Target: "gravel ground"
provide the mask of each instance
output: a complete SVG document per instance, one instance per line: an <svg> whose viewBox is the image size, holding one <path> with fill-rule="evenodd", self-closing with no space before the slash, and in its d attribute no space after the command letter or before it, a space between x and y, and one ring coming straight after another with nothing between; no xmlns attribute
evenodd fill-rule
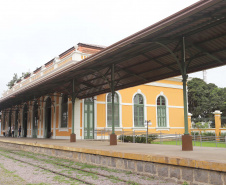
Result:
<svg viewBox="0 0 226 185"><path fill-rule="evenodd" d="M5 168L6 172L2 179L2 174L0 177L0 182L4 182L2 183L0 183L2 185L11 185L35 184L42 184L40 183L51 184L61 185L65 184L58 181L57 180L56 175L47 171L43 170L39 168L34 167L30 165L13 160L2 156L0 156L0 162L4 167L0 169L3 170L3 168Z"/></svg>
<svg viewBox="0 0 226 185"><path fill-rule="evenodd" d="M81 163L77 163L73 161L65 159L61 159L44 155L21 151L12 151L14 154L7 152L2 148L0 148L0 185L12 185L37 184L41 185L52 184L60 185L69 184L82 184L84 183L56 174L55 174L50 171L41 169L38 167L33 166L38 165L45 168L67 175L75 177L89 182L93 184L114 185L119 185L128 184L139 185L137 184L146 185L158 184L165 185L173 185L178 183L174 183L154 177L149 177L131 173L133 172L110 169ZM73 168L63 167L58 165L52 164L55 163L62 164L90 171L90 173L72 169ZM108 175L112 177L112 179L94 174L91 172L97 172L101 174ZM34 164L31 165L11 159L11 157ZM121 179L128 181L127 183L118 180Z"/></svg>

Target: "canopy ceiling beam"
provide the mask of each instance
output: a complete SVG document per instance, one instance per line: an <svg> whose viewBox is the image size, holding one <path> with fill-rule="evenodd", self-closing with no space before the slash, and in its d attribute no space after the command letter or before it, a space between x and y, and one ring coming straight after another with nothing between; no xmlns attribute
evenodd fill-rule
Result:
<svg viewBox="0 0 226 185"><path fill-rule="evenodd" d="M156 59L152 58L146 54L143 54L143 56L144 56L148 59L149 59L150 62L153 61L157 63L162 65L162 66L167 68L173 71L177 71L172 67L171 67Z"/></svg>
<svg viewBox="0 0 226 185"><path fill-rule="evenodd" d="M205 26L199 28L193 31L185 33L184 35L187 37L188 37L197 33L200 32L207 30L210 28L214 27L218 25L226 22L226 19L225 18L223 19L218 20L220 19L216 19L217 21L215 22L209 21L213 23L210 23Z"/></svg>
<svg viewBox="0 0 226 185"><path fill-rule="evenodd" d="M129 70L125 68L121 68L120 65L115 66L118 68L116 69L118 69L125 72L130 75L133 76L137 77L143 80L144 83L147 83L148 81L146 78L142 77L141 73L140 75L138 75L130 70Z"/></svg>
<svg viewBox="0 0 226 185"><path fill-rule="evenodd" d="M173 38L177 38L181 37L181 35L183 35L187 37L195 33L197 33L197 31L202 31L204 27L206 29L207 29L214 26L222 22L218 22L217 24L213 23L215 21L225 17L226 16L222 13L221 15L215 16L215 15L217 11L215 11L216 12L210 13L209 12L205 14L198 19L197 20L197 16L193 16L193 18L192 20L181 25L181 24L171 29L168 29L164 32L160 34L162 35L167 34L176 30L181 30L179 29L185 27L189 26L191 27L187 29L183 32L179 36L178 33L174 34L169 37ZM211 18L209 21L202 23L199 24L195 26L191 26L189 25L193 25L194 22L198 22L203 19L204 16ZM225 8L225 6L222 7L222 8L218 10L224 10Z"/></svg>
<svg viewBox="0 0 226 185"><path fill-rule="evenodd" d="M158 68L154 68L150 70L144 71L143 74L147 73L148 72L157 70L163 68L161 67L156 67ZM130 67L134 67L141 64L148 62L149 61L146 61L142 62L138 63L140 64L135 64L127 67L127 69L132 68ZM170 63L172 64L168 64L168 66L172 66L177 64L175 63ZM218 50L213 52L212 51L212 56L215 52L216 53L220 51L222 50ZM163 56L162 54L161 56L153 58L152 59L152 60L158 58L163 57ZM201 57L203 57L199 55L194 58L191 59L196 59ZM170 55L169 53L163 55L165 55L165 56ZM222 49L224 51L226 48Z"/></svg>
<svg viewBox="0 0 226 185"><path fill-rule="evenodd" d="M193 47L199 50L210 57L211 58L218 62L222 64L223 64L225 63L218 58L207 51L199 46L197 46L194 44L192 44Z"/></svg>

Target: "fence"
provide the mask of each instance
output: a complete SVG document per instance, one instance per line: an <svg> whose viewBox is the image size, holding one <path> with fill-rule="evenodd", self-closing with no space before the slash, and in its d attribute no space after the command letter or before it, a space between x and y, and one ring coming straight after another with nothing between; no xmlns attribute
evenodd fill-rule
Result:
<svg viewBox="0 0 226 185"><path fill-rule="evenodd" d="M226 128L226 117L221 117L221 128Z"/></svg>
<svg viewBox="0 0 226 185"><path fill-rule="evenodd" d="M195 132L194 131L206 132L205 131L211 132L215 132L215 135L218 136L222 135L226 133L226 117L221 117L222 112L219 111L221 110L215 110L215 112L213 112L214 116L214 119L213 117L205 118L192 118L188 119L189 123L189 132L191 131ZM208 123L208 127L207 125Z"/></svg>
<svg viewBox="0 0 226 185"><path fill-rule="evenodd" d="M140 143L156 144L175 145L182 145L182 134L176 134L178 133L172 134L166 134L161 132L157 133L152 133L145 131L141 131L137 130L131 131L122 130L118 131L115 131L115 133L118 137L119 142ZM193 146L208 147L225 147L226 149L226 134L221 136L212 135L215 133L205 133L201 134L197 132L193 132L195 133L192 133ZM95 130L95 132L100 140L104 141L109 139L109 137L111 133L111 129L104 129L102 130Z"/></svg>
<svg viewBox="0 0 226 185"><path fill-rule="evenodd" d="M196 134L192 135L193 142L193 146L199 146L203 147L201 146L208 147L225 147L226 149L226 136L211 136L195 135Z"/></svg>
<svg viewBox="0 0 226 185"><path fill-rule="evenodd" d="M208 128L215 128L215 118L214 117L210 117L208 118L191 118L192 126L192 128L196 128L195 125L195 123L199 122L205 124L203 123L208 123Z"/></svg>
<svg viewBox="0 0 226 185"><path fill-rule="evenodd" d="M115 133L118 137L118 139L122 142L126 141L134 143L139 140L136 138L142 138L142 143L150 143L150 140L154 140L159 139L160 141L167 135L168 137L172 137L176 135L172 134L164 134L160 132L161 133L148 133L147 129L146 131L141 131L137 130L129 131L123 129L121 130L116 130ZM106 128L102 130L95 130L96 138L100 140L104 140L109 139L109 137L112 131L108 128Z"/></svg>

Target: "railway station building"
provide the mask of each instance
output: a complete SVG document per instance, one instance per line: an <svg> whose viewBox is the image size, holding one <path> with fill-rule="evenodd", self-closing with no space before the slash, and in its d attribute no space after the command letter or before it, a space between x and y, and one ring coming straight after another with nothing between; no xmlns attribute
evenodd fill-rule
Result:
<svg viewBox="0 0 226 185"><path fill-rule="evenodd" d="M225 55L226 49L226 20L225 16L226 10L226 0L201 0L188 7L154 24L107 47L95 46L81 43L64 52L33 72L6 92L0 100L0 109L2 113L2 126L3 130L14 123L16 128L21 124L24 137L57 138L70 138L70 142L75 142L76 138L83 139L95 138L95 130L105 128L111 128L110 145L117 145L117 136L114 132L120 129L145 129L144 122L151 121L150 129L154 132L162 131L170 133L180 132L184 130L182 138L182 151L193 151L192 138L189 132L186 85L189 73L200 71L225 65L226 61ZM181 76L182 82L176 76Z"/></svg>
<svg viewBox="0 0 226 185"><path fill-rule="evenodd" d="M183 119L183 96L182 77L173 77L162 80L128 88L116 91L115 96L115 117L114 121L116 131L146 131L147 127L143 124L148 120L153 124L149 128L149 133L168 133L173 134L175 133L182 134L184 130ZM63 90L60 92L52 92L40 97L35 97L26 102L22 102L7 109L2 110L2 114L3 121L2 128L6 133L13 124L15 128L15 136L18 136L18 129L21 125L22 137L39 138L69 139L72 131L72 106L71 97ZM81 99L76 98L74 106L75 115L74 120L75 124L74 131L78 139L100 139L100 135L98 131L105 130L110 130L112 126L112 121L111 92L87 98ZM71 48L37 69L27 77L16 83L13 87L3 94L3 98L10 95L10 93L15 92L32 85L37 81L49 75L53 75L59 68L63 69L74 61L81 60L103 49L105 47L80 43L76 46Z"/></svg>

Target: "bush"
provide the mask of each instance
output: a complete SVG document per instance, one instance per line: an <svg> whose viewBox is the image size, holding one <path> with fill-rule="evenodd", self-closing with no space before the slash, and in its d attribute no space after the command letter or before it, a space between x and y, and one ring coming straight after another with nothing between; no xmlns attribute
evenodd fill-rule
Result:
<svg viewBox="0 0 226 185"><path fill-rule="evenodd" d="M225 137L226 135L226 133L221 133L220 136Z"/></svg>
<svg viewBox="0 0 226 185"><path fill-rule="evenodd" d="M199 135L199 132L193 132L192 130L191 134L192 136L197 135L195 136Z"/></svg>
<svg viewBox="0 0 226 185"><path fill-rule="evenodd" d="M204 136L215 136L215 132L202 132L201 135ZM196 136L200 135L199 132L191 132L192 137L193 136L196 135Z"/></svg>
<svg viewBox="0 0 226 185"><path fill-rule="evenodd" d="M146 143L146 135L136 135L135 138L135 143ZM148 143L150 143L156 139L157 139L158 136L154 134L149 134L148 137ZM125 136L124 134L124 142L129 142L133 143L133 136ZM121 134L119 137L119 140L123 140L123 136Z"/></svg>
<svg viewBox="0 0 226 185"><path fill-rule="evenodd" d="M215 132L206 132L201 134L204 136L215 136Z"/></svg>

